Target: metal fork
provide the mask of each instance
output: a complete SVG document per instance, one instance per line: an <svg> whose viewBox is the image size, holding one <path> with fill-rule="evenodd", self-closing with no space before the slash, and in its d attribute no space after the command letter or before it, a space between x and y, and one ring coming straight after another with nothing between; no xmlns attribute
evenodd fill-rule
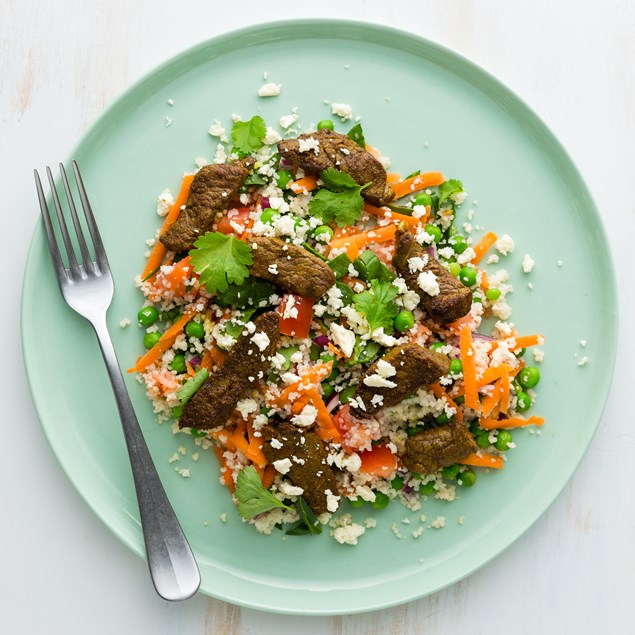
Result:
<svg viewBox="0 0 635 635"><path fill-rule="evenodd" d="M194 556L162 486L146 444L128 394L107 327L106 314L114 293L114 284L104 248L77 164L73 161L75 179L96 259L92 260L78 216L64 166L60 163L60 171L81 257L81 263L73 246L50 168L46 169L61 234L68 260L68 267L64 266L53 228L50 214L38 172L34 171L37 191L49 248L60 291L67 304L90 322L96 334L116 400L130 460L138 502L149 570L156 591L164 599L174 601L190 598L199 588L200 576Z"/></svg>

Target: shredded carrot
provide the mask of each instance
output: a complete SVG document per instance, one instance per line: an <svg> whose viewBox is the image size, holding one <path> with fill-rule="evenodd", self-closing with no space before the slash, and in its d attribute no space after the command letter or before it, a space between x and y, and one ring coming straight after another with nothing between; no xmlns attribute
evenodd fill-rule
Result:
<svg viewBox="0 0 635 635"><path fill-rule="evenodd" d="M464 419L462 412L457 405L448 394L446 390L439 384L435 383L429 387L437 399L442 398L446 400L449 406L455 410L455 417L457 421L462 422Z"/></svg>
<svg viewBox="0 0 635 635"><path fill-rule="evenodd" d="M494 244L497 240L497 235L492 232L488 232L475 244L473 248L476 255L472 258L472 264L478 264L483 257L486 253Z"/></svg>
<svg viewBox="0 0 635 635"><path fill-rule="evenodd" d="M201 358L200 366L210 371L212 367L212 355L210 349L205 349Z"/></svg>
<svg viewBox="0 0 635 635"><path fill-rule="evenodd" d="M335 345L330 342L329 341L328 346L329 350L340 359L344 357L344 355Z"/></svg>
<svg viewBox="0 0 635 635"><path fill-rule="evenodd" d="M507 414L509 406L510 394L510 380L509 375L504 375L500 378L501 386L501 390L500 411L505 414Z"/></svg>
<svg viewBox="0 0 635 635"><path fill-rule="evenodd" d="M310 175L290 183L289 186L292 191L297 194L311 191L317 188L317 178Z"/></svg>
<svg viewBox="0 0 635 635"><path fill-rule="evenodd" d="M376 227L367 231L339 238L333 238L328 246L332 250L344 247L349 258L353 261L359 254L360 248L365 247L369 244L376 243L386 242L394 239L396 231L396 226L393 224L383 227Z"/></svg>
<svg viewBox="0 0 635 635"><path fill-rule="evenodd" d="M480 285L482 290L485 292L489 289L490 285L489 283L489 279L487 273L483 270L481 270L481 280Z"/></svg>
<svg viewBox="0 0 635 635"><path fill-rule="evenodd" d="M180 214L182 206L186 204L189 194L194 175L186 175L183 179L180 191L174 203L170 209L166 217L163 225L159 234L164 234L176 221ZM143 280L159 268L167 251L164 245L158 240L157 240L145 266L141 276Z"/></svg>
<svg viewBox="0 0 635 635"><path fill-rule="evenodd" d="M226 357L226 353L220 349L216 346L212 346L214 347L210 351L210 355L211 361L215 364L220 367L223 363Z"/></svg>
<svg viewBox="0 0 635 635"><path fill-rule="evenodd" d="M221 473L223 481L233 495L235 489L235 484L232 477L231 470L228 468L226 459L223 455L223 451L219 446L214 446L213 450L217 457L221 465Z"/></svg>
<svg viewBox="0 0 635 635"><path fill-rule="evenodd" d="M261 480L262 484L265 489L269 489L272 485L275 479L276 471L273 465L267 465L264 469Z"/></svg>
<svg viewBox="0 0 635 635"><path fill-rule="evenodd" d="M445 180L444 176L439 172L430 172L418 175L411 178L391 186L395 195L395 200L425 188L441 185Z"/></svg>
<svg viewBox="0 0 635 635"><path fill-rule="evenodd" d="M142 356L138 360L134 367L128 369L128 372L140 372L144 370L150 365L159 359L161 355L173 345L178 336L195 314L195 310L190 310L185 313L168 329L164 333L156 344Z"/></svg>
<svg viewBox="0 0 635 635"><path fill-rule="evenodd" d="M472 321L473 318L470 312L468 314L460 318L455 321L444 326L455 331L459 331L465 325Z"/></svg>
<svg viewBox="0 0 635 635"><path fill-rule="evenodd" d="M365 150L374 156L374 157L378 159L381 155L380 151L373 147L368 144L365 144Z"/></svg>
<svg viewBox="0 0 635 635"><path fill-rule="evenodd" d="M537 416L531 416L527 419L519 417L512 417L505 419L484 418L479 421L479 425L483 430L502 429L508 429L533 425L540 426L544 425L544 418Z"/></svg>
<svg viewBox="0 0 635 635"><path fill-rule="evenodd" d="M486 369L477 381L477 388L481 388L512 372L512 367L506 364L500 364L499 366L491 367Z"/></svg>
<svg viewBox="0 0 635 635"><path fill-rule="evenodd" d="M189 362L186 361L186 369L188 376L192 377L193 376L197 373L196 372Z"/></svg>
<svg viewBox="0 0 635 635"><path fill-rule="evenodd" d="M321 396L315 387L306 391L310 399L311 403L317 410L316 422L318 426L316 433L322 440L327 441L339 442L340 438L340 434L334 424Z"/></svg>
<svg viewBox="0 0 635 635"><path fill-rule="evenodd" d="M478 411L480 407L476 377L476 369L474 356L475 356L472 339L472 334L468 326L463 326L460 330L459 334L460 338L460 355L463 368L465 396L465 404L470 408Z"/></svg>
<svg viewBox="0 0 635 635"><path fill-rule="evenodd" d="M468 455L459 461L459 463L466 465L481 467L487 467L497 469L503 469L504 461L502 457L479 452Z"/></svg>
<svg viewBox="0 0 635 635"><path fill-rule="evenodd" d="M381 208L369 204L365 204L364 209L366 212L377 217L398 223L401 222L405 222L412 227L415 228L422 223L426 223L426 217L417 218L391 211L389 208Z"/></svg>
<svg viewBox="0 0 635 635"><path fill-rule="evenodd" d="M281 391L280 395L271 399L271 403L278 406L282 406L289 403L289 396L294 393L304 391L312 386L316 386L329 376L332 370L333 363L330 359L329 361L314 366L305 372L303 377L298 381L288 386Z"/></svg>
<svg viewBox="0 0 635 635"><path fill-rule="evenodd" d="M250 449L250 445L244 435L237 431L231 436L231 441L233 442L237 449L241 451L245 456L255 464L261 467L265 466L267 462L262 451L258 450L254 452Z"/></svg>
<svg viewBox="0 0 635 635"><path fill-rule="evenodd" d="M397 183L401 180L401 175L397 173L388 172L387 175L386 181L388 185L391 185Z"/></svg>
<svg viewBox="0 0 635 635"><path fill-rule="evenodd" d="M497 340L493 342L490 350L490 354L497 349L501 341L508 341L515 340L515 345L510 346L510 350L518 350L532 346L539 345L543 345L545 340L544 336L537 334L508 338L508 340Z"/></svg>
<svg viewBox="0 0 635 635"><path fill-rule="evenodd" d="M502 395L502 391L501 386L502 378L496 382L491 393L484 398L481 405L482 407L482 415L485 417L489 416L496 407L500 402Z"/></svg>
<svg viewBox="0 0 635 635"><path fill-rule="evenodd" d="M207 434L213 438L220 444L226 447L231 451L236 450L236 447L231 439L233 432L225 428L217 431L211 431Z"/></svg>

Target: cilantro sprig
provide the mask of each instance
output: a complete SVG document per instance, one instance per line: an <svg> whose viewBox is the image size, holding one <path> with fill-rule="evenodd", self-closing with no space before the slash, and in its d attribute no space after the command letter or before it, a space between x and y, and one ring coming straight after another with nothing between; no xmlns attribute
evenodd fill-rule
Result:
<svg viewBox="0 0 635 635"><path fill-rule="evenodd" d="M329 168L320 174L324 185L314 196L308 205L311 214L321 217L324 224L334 221L341 227L352 225L359 220L363 212L364 202L360 192L370 184L360 186L349 174Z"/></svg>
<svg viewBox="0 0 635 635"><path fill-rule="evenodd" d="M356 310L365 315L372 332L381 327L383 327L385 333L392 333L394 320L399 310L395 300L398 294L396 287L389 282L375 279L371 281L371 288L353 296L354 305Z"/></svg>
<svg viewBox="0 0 635 635"><path fill-rule="evenodd" d="M206 288L209 293L226 292L230 283L241 285L249 275L248 267L253 261L250 246L231 235L226 235L219 232L207 232L194 243L194 248L190 252L191 262L194 269L200 276L200 281Z"/></svg>
<svg viewBox="0 0 635 635"><path fill-rule="evenodd" d="M463 191L463 186L460 180L456 179L450 179L442 183L439 187L439 199L438 206L441 207L446 200L451 198L454 195L459 193Z"/></svg>
<svg viewBox="0 0 635 635"><path fill-rule="evenodd" d="M239 472L236 483L235 496L238 502L237 509L241 516L249 521L259 514L263 513L275 508L291 509L272 494L263 486L258 475L253 466L249 466L244 468Z"/></svg>
<svg viewBox="0 0 635 635"><path fill-rule="evenodd" d="M365 150L366 146L365 138L361 124L357 123L351 128L347 134L348 137L352 140L360 147Z"/></svg>
<svg viewBox="0 0 635 635"><path fill-rule="evenodd" d="M264 139L266 135L266 124L262 117L256 115L247 121L237 121L233 124L231 132L231 138L235 147L241 154L246 155L258 150L263 144Z"/></svg>

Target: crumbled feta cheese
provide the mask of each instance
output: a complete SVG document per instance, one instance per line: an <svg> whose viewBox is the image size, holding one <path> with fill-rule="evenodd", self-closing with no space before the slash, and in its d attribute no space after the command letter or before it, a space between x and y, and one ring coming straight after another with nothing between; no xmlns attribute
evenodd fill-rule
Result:
<svg viewBox="0 0 635 635"><path fill-rule="evenodd" d="M272 145L278 143L283 138L271 127L266 127L266 134L263 142L267 145Z"/></svg>
<svg viewBox="0 0 635 635"><path fill-rule="evenodd" d="M174 99L170 98L167 100L167 104L171 106L174 106L175 102Z"/></svg>
<svg viewBox="0 0 635 635"><path fill-rule="evenodd" d="M157 214L162 217L166 216L174 204L175 202L174 198L168 189L165 189L159 196L157 202Z"/></svg>
<svg viewBox="0 0 635 635"><path fill-rule="evenodd" d="M228 142L229 140L226 134L226 130L223 127L218 120L214 120L214 123L209 127L208 134L211 136L219 138L220 141L224 143Z"/></svg>
<svg viewBox="0 0 635 635"><path fill-rule="evenodd" d="M259 410L258 403L254 399L250 398L245 399L241 400L236 404L236 409L241 415L244 420L248 419L249 415Z"/></svg>
<svg viewBox="0 0 635 635"><path fill-rule="evenodd" d="M467 193L464 191L453 193L450 197L457 206L461 205L465 200L467 197Z"/></svg>
<svg viewBox="0 0 635 635"><path fill-rule="evenodd" d="M562 260L558 260L556 264L557 264L558 267L562 267L564 263L563 262Z"/></svg>
<svg viewBox="0 0 635 635"><path fill-rule="evenodd" d="M492 306L492 313L497 317L503 320L507 320L511 316L512 312L511 308L507 302L501 298L495 302Z"/></svg>
<svg viewBox="0 0 635 635"><path fill-rule="evenodd" d="M258 90L258 96L263 97L272 97L277 96L280 94L282 86L281 84L270 83L266 83L261 86Z"/></svg>
<svg viewBox="0 0 635 635"><path fill-rule="evenodd" d="M121 320L119 324L121 328L125 328L131 324L131 320L129 318L125 318Z"/></svg>
<svg viewBox="0 0 635 635"><path fill-rule="evenodd" d="M383 327L378 327L372 334L372 339L378 343L382 345L387 347L391 347L395 346L398 340L394 337L385 333Z"/></svg>
<svg viewBox="0 0 635 635"><path fill-rule="evenodd" d="M391 377L395 375L397 371L393 365L386 361L381 358L377 363L377 374L385 378Z"/></svg>
<svg viewBox="0 0 635 635"><path fill-rule="evenodd" d="M168 127L172 124L173 120L171 117L167 116L165 118L165 126Z"/></svg>
<svg viewBox="0 0 635 635"><path fill-rule="evenodd" d="M588 357L584 356L579 360L577 365L579 366L583 366L587 365L588 361Z"/></svg>
<svg viewBox="0 0 635 635"><path fill-rule="evenodd" d="M534 359L537 363L541 363L544 359L544 351L541 349L537 348L533 348L532 350L532 354L534 358Z"/></svg>
<svg viewBox="0 0 635 635"><path fill-rule="evenodd" d="M496 254L493 254L489 255L486 261L487 264L495 264L499 262L499 256Z"/></svg>
<svg viewBox="0 0 635 635"><path fill-rule="evenodd" d="M292 462L288 457L283 459L277 460L273 462L274 468L280 473L284 475L288 473L292 466Z"/></svg>
<svg viewBox="0 0 635 635"><path fill-rule="evenodd" d="M283 443L281 442L276 438L272 438L270 442L271 447L275 449L280 449L283 447Z"/></svg>
<svg viewBox="0 0 635 635"><path fill-rule="evenodd" d="M306 404L303 408L300 413L296 415L291 418L291 422L295 425L302 428L309 427L314 423L317 417L317 409L310 404Z"/></svg>
<svg viewBox="0 0 635 635"><path fill-rule="evenodd" d="M288 297L284 308L283 315L283 319L296 319L298 316L298 310L295 306L295 296L291 294Z"/></svg>
<svg viewBox="0 0 635 635"><path fill-rule="evenodd" d="M332 114L341 117L342 121L346 121L350 119L352 115L352 108L349 104L337 103L334 102L331 104L332 108Z"/></svg>
<svg viewBox="0 0 635 635"><path fill-rule="evenodd" d="M302 153L307 152L313 151L316 156L319 154L319 140L311 137L304 139L298 139L298 152Z"/></svg>
<svg viewBox="0 0 635 635"><path fill-rule="evenodd" d="M359 524L351 523L336 528L331 533L338 543L343 544L356 545L359 537L365 533L365 528Z"/></svg>
<svg viewBox="0 0 635 635"><path fill-rule="evenodd" d="M279 491L284 494L288 496L300 496L304 493L304 489L302 487L298 487L283 481L279 486Z"/></svg>
<svg viewBox="0 0 635 635"><path fill-rule="evenodd" d="M253 335L251 339L257 346L261 352L265 350L269 344L270 340L266 333L262 332L258 332Z"/></svg>
<svg viewBox="0 0 635 635"><path fill-rule="evenodd" d="M531 257L529 254L525 254L521 263L522 267L524 273L529 273L533 270L535 263L535 262Z"/></svg>
<svg viewBox="0 0 635 635"><path fill-rule="evenodd" d="M425 271L420 273L417 279L417 282L420 288L426 293L431 296L437 296L440 292L440 288L437 279L435 275L432 271Z"/></svg>
<svg viewBox="0 0 635 635"><path fill-rule="evenodd" d="M408 266L411 273L419 272L423 270L427 264L428 260L427 254L424 254L424 258L415 256L408 259Z"/></svg>
<svg viewBox="0 0 635 635"><path fill-rule="evenodd" d="M297 122L298 116L295 114L291 114L289 115L285 115L280 118L279 124L283 129L287 129L291 126Z"/></svg>
<svg viewBox="0 0 635 635"><path fill-rule="evenodd" d="M364 384L370 387L378 387L395 388L398 384L383 377L377 373L364 377L363 382Z"/></svg>
<svg viewBox="0 0 635 635"><path fill-rule="evenodd" d="M515 247L513 239L506 233L496 241L496 249L503 255L507 255L513 252Z"/></svg>
<svg viewBox="0 0 635 635"><path fill-rule="evenodd" d="M347 358L351 357L355 344L355 333L352 331L334 322L330 326L330 332L333 340Z"/></svg>
<svg viewBox="0 0 635 635"><path fill-rule="evenodd" d="M223 512L220 516L220 518L221 522L226 523L227 521L227 513Z"/></svg>
<svg viewBox="0 0 635 635"><path fill-rule="evenodd" d="M587 341L587 340L582 339L584 340L580 340L579 343L582 348L584 348L586 347L588 342Z"/></svg>
<svg viewBox="0 0 635 635"><path fill-rule="evenodd" d="M268 272L274 275L277 275L278 273L278 264L276 263L274 263L268 266Z"/></svg>
<svg viewBox="0 0 635 635"><path fill-rule="evenodd" d="M327 511L334 513L338 510L339 506L339 502L341 498L340 496L334 495L330 489L326 489L324 493L326 494L327 506Z"/></svg>
<svg viewBox="0 0 635 635"><path fill-rule="evenodd" d="M227 160L227 155L224 147L222 143L217 144L215 155L213 160L214 164L224 164Z"/></svg>

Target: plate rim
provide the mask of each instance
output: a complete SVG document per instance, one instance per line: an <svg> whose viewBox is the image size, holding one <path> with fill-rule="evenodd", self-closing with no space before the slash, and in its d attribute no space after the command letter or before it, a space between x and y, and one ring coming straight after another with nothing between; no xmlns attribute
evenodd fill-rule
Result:
<svg viewBox="0 0 635 635"><path fill-rule="evenodd" d="M313 34L312 39L332 39L345 41L354 39L344 33L328 33L328 27L374 30L388 36L403 38L404 42L421 45L469 70L506 95L541 131L545 138L567 163L571 178L576 180L597 227L599 242L606 247L604 264L610 283L605 293L610 302L611 323L609 336L604 343L606 357L611 363L602 387L603 397L596 405L593 426L587 428L588 439L569 474L561 485L539 500L539 512L530 519L517 524L509 534L505 545L494 552L478 559L476 563L432 590L408 593L404 590L398 599L379 603L359 602L357 606L338 609L264 605L254 599L225 595L218 589L211 590L201 585L201 592L217 599L244 607L279 614L324 616L361 613L397 606L434 594L466 578L490 562L513 544L539 520L559 497L575 473L586 454L599 427L609 396L614 374L619 334L619 300L613 254L603 218L577 165L559 139L537 113L512 89L487 70L464 55L440 43L412 32L368 21L316 17L262 22L219 34L184 49L165 59L120 92L81 135L68 154L66 164L98 128L106 124L113 114L125 105L127 100L158 74L165 72L182 60L235 38L272 33L277 30L288 32L302 27L311 28L323 25L325 35ZM34 259L35 244L42 227L38 218L30 240L23 277L20 302L20 332L22 355L29 389L41 428L58 463L75 490L105 526L134 553L145 559L142 543L134 543L107 518L90 499L90 493L71 477L71 467L63 459L45 425L45 405L40 402L35 384L34 361L30 361L28 350L25 306L27 302L29 273ZM406 45L396 49L409 53ZM423 57L417 52L410 52L414 56Z"/></svg>

